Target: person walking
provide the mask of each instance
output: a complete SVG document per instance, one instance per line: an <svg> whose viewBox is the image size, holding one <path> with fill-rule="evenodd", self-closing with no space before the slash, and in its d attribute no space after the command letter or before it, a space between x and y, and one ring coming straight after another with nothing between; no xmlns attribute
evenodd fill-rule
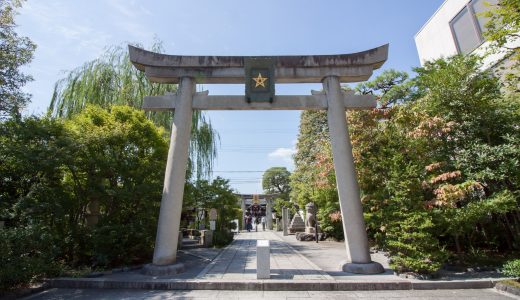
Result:
<svg viewBox="0 0 520 300"><path fill-rule="evenodd" d="M249 233L252 229L252 217L250 216L246 216L246 228Z"/></svg>
<svg viewBox="0 0 520 300"><path fill-rule="evenodd" d="M265 227L266 221L265 216L262 216L261 218L261 222L263 230L264 231L265 231Z"/></svg>

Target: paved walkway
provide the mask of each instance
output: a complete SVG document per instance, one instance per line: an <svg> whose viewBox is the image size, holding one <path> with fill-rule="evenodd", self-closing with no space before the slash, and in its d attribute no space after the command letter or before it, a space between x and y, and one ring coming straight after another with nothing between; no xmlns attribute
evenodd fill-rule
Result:
<svg viewBox="0 0 520 300"><path fill-rule="evenodd" d="M66 293L78 293L78 299L85 299L96 293L81 288L98 288L118 299L114 289L131 298L146 298L145 294L158 300L168 296L179 297L227 297L225 291L233 290L238 292L230 298L250 298L244 295L250 295L254 298L307 298L311 297L334 298L367 298L385 299L409 297L420 299L441 299L449 297L467 299L477 298L496 299L508 299L500 294L495 294L490 289L498 279L482 274L470 279L465 275L459 278L447 277L440 280L424 280L406 279L395 276L388 266L386 257L380 253L371 253L372 260L380 262L385 268L386 273L374 275L360 275L339 271L340 262L346 260L345 244L335 242L301 242L296 240L294 236L283 236L282 232L260 231L258 232L242 232L236 235L233 243L224 249L186 248L179 252L178 261L186 265L186 271L181 274L157 277L142 274L139 270L124 272L109 272L100 277L92 278L57 278L49 281L50 287L61 288L54 292L47 292L50 297L41 299L58 299L67 298ZM270 240L271 246L270 256L271 274L270 279L256 280L256 240ZM483 297L478 297L473 293L455 289L481 289ZM149 291L144 293L125 289L141 289ZM333 294L337 291L352 291ZM158 292L165 289L174 291ZM201 290L219 290L210 292ZM283 291L300 291L287 293ZM426 291L440 289L436 291Z"/></svg>
<svg viewBox="0 0 520 300"><path fill-rule="evenodd" d="M72 299L76 300L99 299L116 300L121 299L153 299L157 300L168 299L241 299L249 300L262 299L276 300L281 299L311 299L315 300L348 299L420 299L424 300L431 299L451 299L502 300L519 299L496 292L494 289L462 290L438 290L416 291L412 290L396 291L240 291L218 290L193 290L169 291L128 290L106 289L52 289L24 299L27 300L62 300Z"/></svg>
<svg viewBox="0 0 520 300"><path fill-rule="evenodd" d="M198 279L239 279L243 280L252 279L256 279L257 260L256 257L256 244L257 240L270 240L270 254L271 279L315 280L329 280L333 278L302 255L273 232L267 231L261 231L259 232L243 232L236 236L232 244L228 247L224 249L222 253L197 276Z"/></svg>

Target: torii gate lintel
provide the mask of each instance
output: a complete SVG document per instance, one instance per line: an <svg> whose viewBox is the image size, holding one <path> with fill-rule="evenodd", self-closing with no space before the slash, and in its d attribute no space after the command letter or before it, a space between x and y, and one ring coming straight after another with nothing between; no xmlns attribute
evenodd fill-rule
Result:
<svg viewBox="0 0 520 300"><path fill-rule="evenodd" d="M312 95L285 95L275 96L273 103L265 102L254 102L248 103L245 96L241 96L209 95L207 90L202 92L198 92L193 95L193 109L200 110L326 110L328 106L327 99L325 92L312 91ZM173 93L162 96L145 96L142 107L146 111L170 111L174 110L180 99L178 94ZM345 110L354 110L375 108L377 104L376 98L372 95L356 95L351 91L342 91L341 96L341 100Z"/></svg>

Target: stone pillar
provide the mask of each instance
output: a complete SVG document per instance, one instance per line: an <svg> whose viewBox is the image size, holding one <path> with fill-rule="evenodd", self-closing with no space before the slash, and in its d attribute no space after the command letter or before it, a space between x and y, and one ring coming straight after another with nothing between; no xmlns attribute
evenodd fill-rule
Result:
<svg viewBox="0 0 520 300"><path fill-rule="evenodd" d="M269 279L270 277L270 241L268 240L257 240L257 279Z"/></svg>
<svg viewBox="0 0 520 300"><path fill-rule="evenodd" d="M163 195L161 202L157 233L154 251L153 264L162 266L175 263L182 206L187 164L192 121L192 101L195 90L195 83L194 79L187 77L182 77L180 81L178 92L179 96L179 100L176 106L171 132L171 136L164 181Z"/></svg>
<svg viewBox="0 0 520 300"><path fill-rule="evenodd" d="M272 200L270 199L266 199L266 226L268 230L272 230L273 229L272 210Z"/></svg>
<svg viewBox="0 0 520 300"><path fill-rule="evenodd" d="M328 105L328 121L337 185L340 206L343 222L343 229L345 237L345 243L348 260L341 265L342 270L348 272L366 274L372 274L384 272L383 268L380 264L371 261L369 250L368 241L360 198L359 190L352 152L352 148L349 135L345 109L339 79L335 76L329 76L324 78L323 83L324 90L326 94Z"/></svg>
<svg viewBox="0 0 520 300"><path fill-rule="evenodd" d="M241 201L242 217L242 230L246 231L246 224L245 220L246 214L246 207L245 200L242 196ZM237 228L238 230L238 227Z"/></svg>
<svg viewBox="0 0 520 300"><path fill-rule="evenodd" d="M204 208L197 208L196 211L196 215L198 227L199 230L204 230L206 229L205 224L205 213L206 213Z"/></svg>
<svg viewBox="0 0 520 300"><path fill-rule="evenodd" d="M283 234L284 236L288 236L289 217L289 209L284 207L282 210L282 226Z"/></svg>

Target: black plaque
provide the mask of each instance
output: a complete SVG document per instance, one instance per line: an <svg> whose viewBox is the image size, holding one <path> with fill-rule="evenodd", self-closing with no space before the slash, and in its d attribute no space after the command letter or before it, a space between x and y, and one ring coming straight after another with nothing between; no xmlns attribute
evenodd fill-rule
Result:
<svg viewBox="0 0 520 300"><path fill-rule="evenodd" d="M275 85L274 62L272 58L262 57L244 57L245 76L246 96L247 102L273 102L275 93Z"/></svg>

